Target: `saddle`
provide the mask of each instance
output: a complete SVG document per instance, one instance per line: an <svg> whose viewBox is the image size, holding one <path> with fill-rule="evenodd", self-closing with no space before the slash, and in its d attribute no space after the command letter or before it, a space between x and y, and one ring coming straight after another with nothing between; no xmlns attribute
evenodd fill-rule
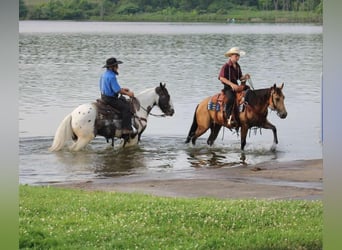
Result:
<svg viewBox="0 0 342 250"><path fill-rule="evenodd" d="M228 117L226 115L226 104L228 100L227 96L224 94L224 90L222 88L221 92L220 92L216 94L211 97L208 103L208 110L211 110L215 112L215 119L214 117L215 122L222 125L226 125ZM232 115L234 120L238 119L237 107L239 107L239 112L243 112L246 104L246 100L248 95L249 89L236 93L236 100L234 104L233 103Z"/></svg>
<svg viewBox="0 0 342 250"><path fill-rule="evenodd" d="M104 136L107 140L112 138L112 141L115 136L116 130L122 130L122 112L108 104L101 99L97 99L93 104L97 107L97 116L95 122L95 133ZM134 113L140 109L140 104L137 98L132 98L126 101L130 103L130 112ZM122 96L121 98L126 98ZM136 124L133 125L137 127Z"/></svg>
<svg viewBox="0 0 342 250"><path fill-rule="evenodd" d="M121 111L108 104L101 99L97 99L95 103L94 103L96 106L98 111L97 118L98 119L103 120L101 119L108 120L117 119L121 119L122 115L121 116ZM128 100L126 99L127 103L128 101L130 105L130 112L135 113L140 109L140 103L138 99L134 97ZM122 98L126 98L124 97L119 97Z"/></svg>
<svg viewBox="0 0 342 250"><path fill-rule="evenodd" d="M95 103L94 104L96 105L98 113L97 114L97 119L109 119L111 120L117 118L121 118L121 112L117 109L106 103L101 99L97 99Z"/></svg>

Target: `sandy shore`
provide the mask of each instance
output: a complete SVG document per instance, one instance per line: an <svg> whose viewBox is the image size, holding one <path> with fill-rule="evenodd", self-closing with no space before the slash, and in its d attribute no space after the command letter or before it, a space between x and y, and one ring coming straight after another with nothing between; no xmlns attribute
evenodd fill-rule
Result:
<svg viewBox="0 0 342 250"><path fill-rule="evenodd" d="M305 160L275 163L274 162L268 163L230 168L224 168L196 169L195 173L190 176L186 176L183 178L174 178L170 175L164 177L148 178L131 176L116 178L100 179L96 179L83 182L60 184L55 184L54 186L73 188L88 190L98 190L116 192L133 192L170 197L208 197L242 199L248 198L267 199L304 199L321 200L323 193L323 163L322 159L316 159L314 160Z"/></svg>

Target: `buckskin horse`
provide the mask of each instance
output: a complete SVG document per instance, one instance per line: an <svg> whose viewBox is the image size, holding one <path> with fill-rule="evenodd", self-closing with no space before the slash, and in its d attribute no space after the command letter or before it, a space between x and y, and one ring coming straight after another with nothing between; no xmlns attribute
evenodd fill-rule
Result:
<svg viewBox="0 0 342 250"><path fill-rule="evenodd" d="M269 88L242 91L237 93L236 103L234 108L235 118L238 124L234 127L228 126L225 111L225 106L226 98L223 92L217 94L206 98L197 105L190 130L186 139L185 143L189 143L191 141L193 145L195 145L196 139L206 132L210 128L211 132L207 140L208 145L213 145L222 126L224 126L230 129L235 128L237 131L241 127L241 150L243 151L246 144L246 138L248 130L253 127L268 129L272 129L274 138L272 148L273 151L275 148L275 144L278 144L277 131L276 127L267 120L268 108L277 112L277 115L282 119L286 118L287 114L284 102L285 97L282 91L284 83L278 88L275 84ZM244 109L240 112L237 107Z"/></svg>
<svg viewBox="0 0 342 250"><path fill-rule="evenodd" d="M52 145L49 149L51 151L60 151L68 141L72 139L75 142L68 148L72 151L78 151L82 149L92 140L98 135L104 136L107 140L112 139L112 146L114 146L114 137L118 138L122 138L121 125L121 118L118 110L113 109L110 105L104 104L101 100L97 100L97 102L87 104L83 104L79 106L66 116L57 128ZM173 105L165 83L160 83L157 87L147 89L137 94L135 98L130 99L134 110L136 111L133 117L133 123L137 129L137 135L125 139L122 145L124 147L135 145L140 141L140 138L147 125L147 119L153 107L157 105L164 114L161 116L172 116L174 113Z"/></svg>

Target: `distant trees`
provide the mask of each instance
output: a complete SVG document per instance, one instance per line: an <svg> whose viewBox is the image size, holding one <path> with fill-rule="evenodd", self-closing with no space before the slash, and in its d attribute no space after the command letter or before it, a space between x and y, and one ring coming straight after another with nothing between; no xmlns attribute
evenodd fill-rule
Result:
<svg viewBox="0 0 342 250"><path fill-rule="evenodd" d="M295 11L315 11L318 7L320 4L322 7L322 0L258 0L258 6L260 10L274 10Z"/></svg>
<svg viewBox="0 0 342 250"><path fill-rule="evenodd" d="M234 9L264 10L303 11L315 11L321 14L323 8L322 0L53 0L45 1L41 4L31 5L29 9L26 4L32 0L19 0L19 19L50 19L55 20L59 19L78 20L84 20L94 18L101 18L109 17L113 15L132 15L140 13L152 13L166 11L167 13L174 12L193 12L199 14L225 14Z"/></svg>
<svg viewBox="0 0 342 250"><path fill-rule="evenodd" d="M26 17L28 13L28 9L24 2L24 0L19 0L19 18L21 19Z"/></svg>

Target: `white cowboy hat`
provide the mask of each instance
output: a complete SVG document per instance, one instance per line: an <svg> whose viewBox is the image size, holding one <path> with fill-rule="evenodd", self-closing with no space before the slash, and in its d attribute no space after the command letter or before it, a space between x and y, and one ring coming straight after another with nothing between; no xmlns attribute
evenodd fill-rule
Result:
<svg viewBox="0 0 342 250"><path fill-rule="evenodd" d="M227 51L224 55L227 57L229 57L234 54L239 54L237 55L244 56L246 54L245 51L239 49L239 47L232 47L231 49Z"/></svg>

